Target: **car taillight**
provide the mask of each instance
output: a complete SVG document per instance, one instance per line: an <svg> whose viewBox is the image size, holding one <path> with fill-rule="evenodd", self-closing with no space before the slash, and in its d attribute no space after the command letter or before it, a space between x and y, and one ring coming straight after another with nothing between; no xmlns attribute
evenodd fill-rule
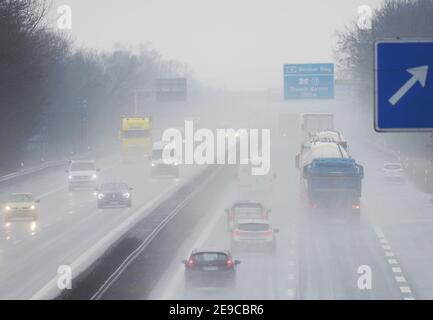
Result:
<svg viewBox="0 0 433 320"><path fill-rule="evenodd" d="M273 235L273 231L271 230L269 230L264 233L266 237L271 237Z"/></svg>
<svg viewBox="0 0 433 320"><path fill-rule="evenodd" d="M193 259L190 258L187 262L187 264L186 262L187 267L194 267L194 263L195 264Z"/></svg>
<svg viewBox="0 0 433 320"><path fill-rule="evenodd" d="M236 237L240 236L242 232L238 231L240 230L237 230L233 231L233 236Z"/></svg>
<svg viewBox="0 0 433 320"><path fill-rule="evenodd" d="M232 259L228 259L230 260L227 260L227 267L230 268L234 267L234 261Z"/></svg>
<svg viewBox="0 0 433 320"><path fill-rule="evenodd" d="M352 204L352 209L360 209L360 204Z"/></svg>
<svg viewBox="0 0 433 320"><path fill-rule="evenodd" d="M319 208L318 207L318 204L316 203L310 203L310 208L315 209Z"/></svg>

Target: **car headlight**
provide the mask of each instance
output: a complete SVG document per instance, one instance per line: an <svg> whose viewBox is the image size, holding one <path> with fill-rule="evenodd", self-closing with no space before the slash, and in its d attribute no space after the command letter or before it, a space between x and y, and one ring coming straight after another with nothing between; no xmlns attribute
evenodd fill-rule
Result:
<svg viewBox="0 0 433 320"><path fill-rule="evenodd" d="M92 177L92 179L97 179L97 175L95 174L93 174Z"/></svg>
<svg viewBox="0 0 433 320"><path fill-rule="evenodd" d="M151 166L154 167L155 167L155 163L152 163Z"/></svg>
<svg viewBox="0 0 433 320"><path fill-rule="evenodd" d="M101 193L100 192L97 196L98 199L101 200L105 197L105 195Z"/></svg>
<svg viewBox="0 0 433 320"><path fill-rule="evenodd" d="M35 205L31 205L30 208L30 210L35 210L36 208L36 206Z"/></svg>
<svg viewBox="0 0 433 320"><path fill-rule="evenodd" d="M124 193L123 196L124 197L127 199L131 198L130 197L130 193Z"/></svg>
<svg viewBox="0 0 433 320"><path fill-rule="evenodd" d="M178 162L174 162L174 166L178 166Z"/></svg>
<svg viewBox="0 0 433 320"><path fill-rule="evenodd" d="M69 175L68 178L70 180L74 179L73 178L73 176Z"/></svg>
<svg viewBox="0 0 433 320"><path fill-rule="evenodd" d="M5 210L8 211L12 210L11 209L11 207L9 206L5 206Z"/></svg>

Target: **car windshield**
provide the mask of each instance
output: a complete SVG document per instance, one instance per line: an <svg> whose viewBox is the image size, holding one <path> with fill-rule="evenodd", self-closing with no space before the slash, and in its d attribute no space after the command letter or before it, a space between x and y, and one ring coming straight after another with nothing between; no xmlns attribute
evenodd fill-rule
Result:
<svg viewBox="0 0 433 320"><path fill-rule="evenodd" d="M399 164L385 164L384 167L385 169L390 170L398 170L402 169L401 165Z"/></svg>
<svg viewBox="0 0 433 320"><path fill-rule="evenodd" d="M264 223L240 223L242 224L238 224L238 229L244 231L265 231L269 230L269 225Z"/></svg>
<svg viewBox="0 0 433 320"><path fill-rule="evenodd" d="M204 252L200 253L194 254L194 260L198 262L199 263L218 262L226 261L227 259L227 254L223 253L215 252Z"/></svg>
<svg viewBox="0 0 433 320"><path fill-rule="evenodd" d="M95 169L95 164L93 163L86 163L82 162L84 163L72 163L70 169L70 171L94 171Z"/></svg>
<svg viewBox="0 0 433 320"><path fill-rule="evenodd" d="M9 202L33 202L34 200L34 199L33 195L29 194L14 194L16 195L11 195L9 198Z"/></svg>
<svg viewBox="0 0 433 320"><path fill-rule="evenodd" d="M100 189L103 191L119 191L128 190L128 185L125 183L104 183L106 184L102 184Z"/></svg>

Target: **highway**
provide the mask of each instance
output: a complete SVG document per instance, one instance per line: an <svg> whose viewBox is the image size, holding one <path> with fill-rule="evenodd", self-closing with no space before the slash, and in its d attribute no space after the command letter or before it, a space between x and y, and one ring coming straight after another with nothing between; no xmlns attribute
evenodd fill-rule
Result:
<svg viewBox="0 0 433 320"><path fill-rule="evenodd" d="M358 226L337 214L329 216L308 216L299 196L299 174L293 162L299 147L299 133L295 130L289 137L281 138L276 134L272 136L272 172L277 172L277 180L268 192L241 189L233 175L228 174L215 191L210 185L205 200L192 207L203 217L187 220L192 230L182 239L176 254L170 256L168 265L161 266L165 271L150 292L134 285L134 292L127 293L128 298L143 299L420 299L433 297L432 273L433 255L429 249L433 226L430 196L421 193L409 182L394 184L383 180L378 172L384 162L389 160L389 153L371 146L362 136L356 127L345 123L344 100L331 106L337 115L336 127L341 129L348 138L352 154L365 168L362 202L362 219ZM203 167L183 166L180 181L166 180L152 181L149 177L149 162L124 164L118 154L95 159L101 168L101 181L127 181L133 188L133 208L98 210L92 190L78 190L72 193L67 192L65 168L52 169L18 183L4 185L0 190L1 198L12 192L33 192L41 201L40 218L35 227L30 222L14 223L2 230L2 241L0 247L0 299L44 298L44 288L55 279L59 265L72 265L108 234L133 217L141 218L148 214L156 203L200 171ZM235 290L184 290L182 261L194 247L230 247L230 236L227 231L224 210L235 201L245 199L262 201L270 210L272 226L281 230L277 235L277 251L275 255L251 252L238 254L235 258L242 260L237 270L237 282ZM275 102L273 114L268 112L269 105L261 101L245 102L240 105L236 99L220 108L220 117L228 116L233 105L237 105L231 124L267 127L276 133L278 113L287 111ZM129 279L140 279L142 271L138 259L124 272L128 275L120 278L103 298L126 298L118 293L133 287ZM372 287L369 291L358 288L358 267L368 265L372 272ZM318 111L316 106L310 109L292 108L296 113ZM213 117L203 113L204 124ZM188 219L188 212L182 216ZM161 249L161 256L167 251Z"/></svg>
<svg viewBox="0 0 433 320"><path fill-rule="evenodd" d="M431 265L433 258L429 246L433 222L430 197L417 190L411 182L397 183L385 181L378 172L385 161L396 160L385 150L380 150L361 139L357 139L356 125L351 126L337 121L337 125L347 129L352 154L366 169L362 202L362 218L358 225L337 214L329 216L308 216L299 198L298 172L294 167L294 159L298 146L296 136L284 139L273 138L273 168L279 175L273 189L279 191L261 195L240 191L235 179L229 179L218 195L207 202L202 219L198 223L194 220L193 230L185 240L158 283L150 293L139 288L127 297L138 299L377 299L430 299L433 289L431 279ZM261 253L241 253L234 257L242 261L237 270L237 281L235 290L224 290L212 288L185 290L184 285L184 266L179 262L187 257L193 248L221 247L230 248L229 235L226 228L224 209L239 199L259 200L272 210L271 222L274 227L278 227L280 231L277 235L277 252L275 256ZM128 275L120 279L106 295L107 299L122 298L121 292L132 286L131 279L140 279L143 271L136 265L125 271ZM358 287L359 271L360 266L369 266L372 276L372 288L364 290ZM339 119L344 119L345 109L336 106L335 111L341 112ZM271 127L272 118L263 115L262 119ZM143 263L143 258L136 263Z"/></svg>

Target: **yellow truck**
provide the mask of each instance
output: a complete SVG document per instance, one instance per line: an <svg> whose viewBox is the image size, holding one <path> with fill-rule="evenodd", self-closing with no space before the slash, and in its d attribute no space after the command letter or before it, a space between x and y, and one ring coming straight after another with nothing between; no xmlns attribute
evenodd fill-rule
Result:
<svg viewBox="0 0 433 320"><path fill-rule="evenodd" d="M120 138L122 143L122 147L123 157L125 161L130 161L142 159L150 155L151 151L152 144L151 127L151 117L122 117L122 125L120 133Z"/></svg>

